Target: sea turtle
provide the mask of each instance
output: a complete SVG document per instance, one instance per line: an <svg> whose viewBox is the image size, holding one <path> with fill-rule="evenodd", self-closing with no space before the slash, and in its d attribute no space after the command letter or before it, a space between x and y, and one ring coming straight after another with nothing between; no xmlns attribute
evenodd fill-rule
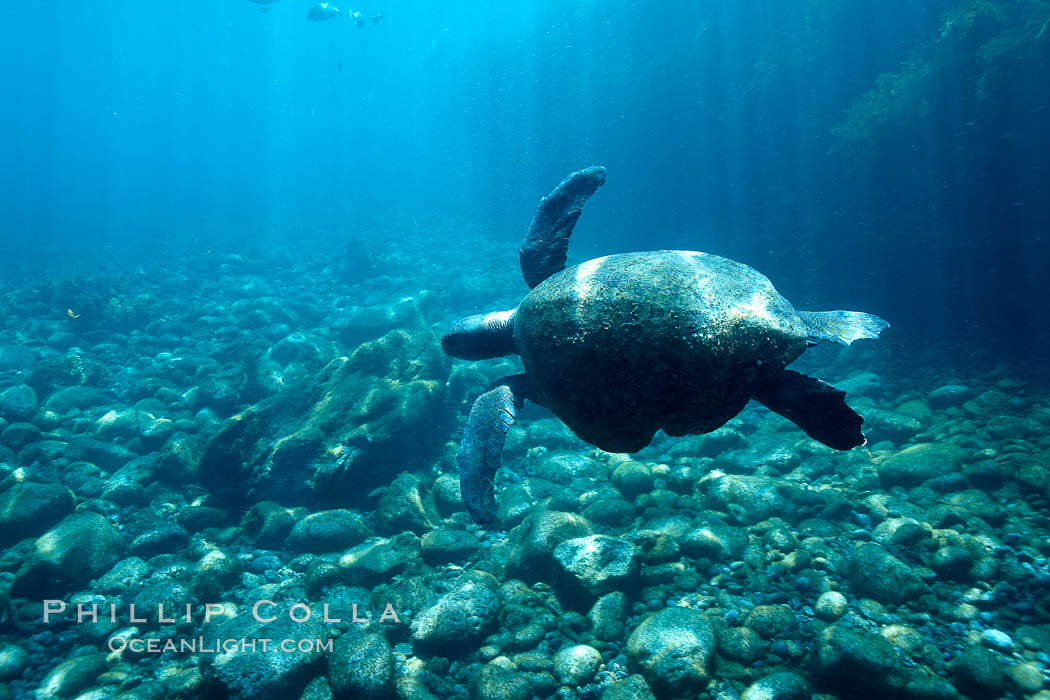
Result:
<svg viewBox="0 0 1050 700"><path fill-rule="evenodd" d="M753 398L796 424L811 437L839 451L866 444L860 427L864 419L845 404L845 393L822 381L784 368L818 339L846 344L861 338L875 338L889 324L874 315L852 311L797 312L764 275L746 265L704 252L666 250L609 255L565 269L568 242L585 201L605 182L605 168L593 167L572 174L542 201L520 251L520 264L530 291L516 309L472 316L455 323L441 341L446 354L469 361L519 354L526 372L503 378L483 392L472 405L458 453L462 497L474 521L483 524L495 522L494 481L507 431L527 398L548 408L582 439L608 452L636 452L649 444L658 429L672 436L711 432L728 422Z"/></svg>
<svg viewBox="0 0 1050 700"><path fill-rule="evenodd" d="M325 21L342 16L340 10L335 6L327 2L320 2L310 8L306 17L310 21Z"/></svg>

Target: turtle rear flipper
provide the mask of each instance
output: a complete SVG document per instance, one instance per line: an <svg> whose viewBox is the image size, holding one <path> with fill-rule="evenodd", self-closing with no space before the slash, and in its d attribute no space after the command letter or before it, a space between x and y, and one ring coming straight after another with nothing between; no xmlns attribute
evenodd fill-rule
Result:
<svg viewBox="0 0 1050 700"><path fill-rule="evenodd" d="M765 381L754 395L755 399L773 411L793 422L812 438L834 449L845 450L866 444L866 440L860 429L864 419L845 403L845 392L821 380L790 370L783 370Z"/></svg>
<svg viewBox="0 0 1050 700"><path fill-rule="evenodd" d="M460 477L461 495L469 513L477 524L490 524L496 522L496 507L494 493L494 477L499 467L507 432L521 409L527 391L528 381L524 374L507 376L479 396L472 406L460 445L457 458Z"/></svg>
<svg viewBox="0 0 1050 700"><path fill-rule="evenodd" d="M856 340L866 338L877 338L882 331L889 327L889 323L873 314L851 311L838 311L816 312L797 311L809 334L810 338L849 345Z"/></svg>
<svg viewBox="0 0 1050 700"><path fill-rule="evenodd" d="M523 275L529 287L533 288L549 277L565 268L569 240L586 200L605 182L606 172L604 167L594 166L569 175L548 195L543 198L520 250L519 257Z"/></svg>
<svg viewBox="0 0 1050 700"><path fill-rule="evenodd" d="M445 353L456 358L470 360L492 359L517 353L514 342L514 326L513 321L516 310L511 310L474 315L466 318L453 325L442 339L442 346Z"/></svg>

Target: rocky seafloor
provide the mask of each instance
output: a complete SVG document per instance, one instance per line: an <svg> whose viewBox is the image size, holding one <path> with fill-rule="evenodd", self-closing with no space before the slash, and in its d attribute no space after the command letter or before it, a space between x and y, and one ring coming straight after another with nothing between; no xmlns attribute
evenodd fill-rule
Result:
<svg viewBox="0 0 1050 700"><path fill-rule="evenodd" d="M323 247L182 256L121 273L79 272L9 285L0 295L0 698L470 698L474 700L701 698L1027 698L1047 700L1050 663L1050 394L1017 366L975 362L969 371L942 367L895 338L812 351L799 365L847 390L850 403L865 416L869 446L836 454L761 407L753 406L709 436L657 440L640 455L608 455L585 444L541 408L527 408L509 434L498 485L500 528L474 526L460 503L454 453L470 400L490 381L514 370L516 360L453 364L439 351L440 330L463 313L511 307L524 292L512 250L460 234L427 244L391 231L397 246ZM275 640L269 648L224 647L222 640ZM307 643L287 651L274 647L285 638ZM100 614L76 620L77 605Z"/></svg>

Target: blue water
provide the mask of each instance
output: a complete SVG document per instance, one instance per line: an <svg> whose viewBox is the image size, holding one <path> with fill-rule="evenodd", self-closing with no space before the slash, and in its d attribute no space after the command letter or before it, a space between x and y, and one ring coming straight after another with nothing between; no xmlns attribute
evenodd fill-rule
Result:
<svg viewBox="0 0 1050 700"><path fill-rule="evenodd" d="M880 3L684 2L385 2L369 0L358 8L367 17L383 11L384 21L357 28L348 20L306 22L310 2L285 0L267 12L247 1L59 2L43 7L22 1L0 7L0 66L4 97L0 113L0 230L5 250L44 269L65 258L135 259L148 250L238 249L280 240L350 235L371 237L407 221L424 237L431 222L464 223L512 243L520 237L538 198L569 171L597 162L611 172L603 204L589 213L572 251L582 259L588 255L653 247L702 249L758 266L801 306L869 308L894 321L894 327L951 348L960 343L994 344L996 353L1023 353L1046 342L1049 316L1037 290L1048 261L1048 99L1043 89L1050 36L1033 40L997 64L991 95L979 100L979 47L1002 32L1002 25L980 17L966 39L936 44L945 31L945 11L971 3L893 1ZM880 135L863 161L839 150L834 128L879 78L913 57L938 57L940 68L917 89L915 118Z"/></svg>
<svg viewBox="0 0 1050 700"><path fill-rule="evenodd" d="M313 0L281 0L269 8L247 0L5 0L0 3L0 700L42 697L362 697L529 698L636 697L1038 697L1050 663L1050 371L1050 303L1050 0L359 0L363 20L306 21ZM708 284L705 305L734 320L696 330L664 280L740 268L678 256L645 256L647 273L624 285L617 270L642 268L638 257L554 276L508 321L525 293L517 252L541 199L569 174L597 164L609 177L587 202L568 249L569 264L622 251L687 248L727 256L763 272L798 310L860 310L890 322L878 339L816 344L791 366L838 389L778 369L804 347L797 319L771 295ZM110 644L125 637L338 640L336 651L123 653ZM872 316L850 332L829 316L807 317L823 339L872 336L885 325ZM556 220L598 186L596 168L541 211ZM83 627L72 613L85 600L114 606L119 619ZM287 612L330 604L345 623L291 624ZM390 626L346 621L359 600L374 618L388 602L405 618ZM525 257L535 281L550 272L541 225ZM281 619L255 627L247 611L258 601L279 603ZM62 620L41 619L42 596L70 607ZM192 611L185 624L161 620L160 605ZM220 601L240 611L210 622L204 613ZM553 676L567 650L580 674Z"/></svg>

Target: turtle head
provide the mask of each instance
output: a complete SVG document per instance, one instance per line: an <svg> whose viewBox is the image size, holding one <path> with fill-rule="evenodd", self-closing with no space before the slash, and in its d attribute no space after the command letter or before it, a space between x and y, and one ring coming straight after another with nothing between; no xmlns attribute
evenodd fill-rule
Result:
<svg viewBox="0 0 1050 700"><path fill-rule="evenodd" d="M442 339L442 346L446 354L459 359L476 360L495 358L518 353L514 342L513 321L516 309L470 316L454 324Z"/></svg>

